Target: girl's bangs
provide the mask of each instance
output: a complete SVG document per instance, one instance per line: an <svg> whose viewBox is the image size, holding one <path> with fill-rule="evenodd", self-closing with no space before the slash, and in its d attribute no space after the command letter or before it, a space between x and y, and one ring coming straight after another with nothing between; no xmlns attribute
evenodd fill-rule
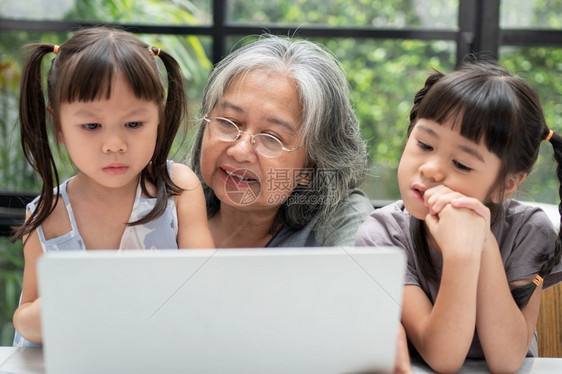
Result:
<svg viewBox="0 0 562 374"><path fill-rule="evenodd" d="M501 158L509 138L514 103L511 95L507 95L503 82L499 79L465 79L461 76L453 76L451 80L443 79L434 85L420 104L417 118L425 118L435 121L440 124L449 123L453 129L458 128L462 136L476 143L480 143L484 139L487 149Z"/></svg>
<svg viewBox="0 0 562 374"><path fill-rule="evenodd" d="M148 64L157 64L151 56L143 56L137 47L122 46L118 49L101 43L97 46L93 46L89 49L71 57L66 61L65 68L57 74L59 82L54 83L58 87L56 96L60 102L69 102L78 101L85 102L103 99L109 99L111 95L111 87L112 79L120 74L130 86L137 97L148 101L162 102L164 98L164 87L157 68Z"/></svg>

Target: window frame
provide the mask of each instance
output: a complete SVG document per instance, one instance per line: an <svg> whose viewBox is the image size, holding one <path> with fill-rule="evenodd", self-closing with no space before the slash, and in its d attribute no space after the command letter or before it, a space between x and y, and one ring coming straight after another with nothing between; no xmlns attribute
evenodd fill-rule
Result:
<svg viewBox="0 0 562 374"><path fill-rule="evenodd" d="M109 26L118 26L134 33L207 36L212 37L212 49L210 58L214 65L225 56L228 37L238 35L242 36L260 34L266 30L271 34L294 35L301 37L315 37L373 39L401 39L435 41L454 41L456 45L456 63L459 64L467 53L484 53L497 59L499 47L504 45L517 46L562 46L562 34L561 30L543 29L500 29L500 0L459 0L458 29L420 29L412 28L390 29L364 27L294 26L279 26L275 24L259 25L240 23L228 23L226 15L226 5L228 0L212 0L212 24L208 26L149 25L145 24L105 24ZM93 26L99 24L67 21L37 21L0 18L0 30L13 31L65 32L82 27Z"/></svg>

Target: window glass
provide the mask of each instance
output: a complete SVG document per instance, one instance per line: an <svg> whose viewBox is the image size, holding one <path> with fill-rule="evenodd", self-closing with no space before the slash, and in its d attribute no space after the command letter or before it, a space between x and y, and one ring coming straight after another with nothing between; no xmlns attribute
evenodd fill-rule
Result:
<svg viewBox="0 0 562 374"><path fill-rule="evenodd" d="M11 19L17 19L39 21L91 21L118 22L123 24L174 25L199 25L210 24L212 19L211 12L211 0L184 0L180 1L168 0L162 0L158 1L150 0L120 1L110 0L30 0L23 1L19 0L1 0L0 5L0 17Z"/></svg>
<svg viewBox="0 0 562 374"><path fill-rule="evenodd" d="M272 23L296 25L320 25L385 28L413 28L448 29L457 28L458 10L458 0L364 0L358 1L336 0L309 1L305 0L228 0L227 5L227 17L230 22L240 22L258 24L265 24Z"/></svg>
<svg viewBox="0 0 562 374"><path fill-rule="evenodd" d="M512 73L524 79L538 91L545 114L547 125L558 133L562 133L562 103L561 99L562 87L562 48L530 47L512 47L504 46L499 49L500 62ZM519 189L519 199L558 204L559 200L558 189L559 183L556 176L556 164L552 157L553 152L552 147L549 143L543 142L538 160L532 172L527 178Z"/></svg>
<svg viewBox="0 0 562 374"><path fill-rule="evenodd" d="M501 0L500 5L500 28L527 29L562 29L562 0Z"/></svg>
<svg viewBox="0 0 562 374"><path fill-rule="evenodd" d="M11 19L32 20L62 20L67 13L74 7L74 0L52 0L48 2L43 0L29 0L25 1L17 0L3 0L0 4L0 17Z"/></svg>

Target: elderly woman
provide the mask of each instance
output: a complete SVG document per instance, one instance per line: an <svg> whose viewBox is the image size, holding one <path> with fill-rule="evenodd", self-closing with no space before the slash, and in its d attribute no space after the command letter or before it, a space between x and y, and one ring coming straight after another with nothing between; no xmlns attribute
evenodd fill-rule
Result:
<svg viewBox="0 0 562 374"><path fill-rule="evenodd" d="M192 150L192 167L202 180L206 198L210 229L217 247L276 247L353 245L356 230L373 208L367 197L357 189L364 177L366 168L366 151L355 115L350 103L348 84L340 62L319 44L263 35L260 39L235 51L219 63L212 72L204 92L200 125Z"/></svg>
<svg viewBox="0 0 562 374"><path fill-rule="evenodd" d="M217 247L278 247L354 245L354 236L359 226L373 209L367 197L357 188L363 179L366 168L366 149L361 137L357 120L349 101L348 84L343 69L337 59L320 45L307 41L298 41L268 35L237 50L220 62L211 73L203 97L200 126L193 145L191 162L193 170L199 175L205 191L210 230ZM395 373L411 373L405 333L400 324Z"/></svg>

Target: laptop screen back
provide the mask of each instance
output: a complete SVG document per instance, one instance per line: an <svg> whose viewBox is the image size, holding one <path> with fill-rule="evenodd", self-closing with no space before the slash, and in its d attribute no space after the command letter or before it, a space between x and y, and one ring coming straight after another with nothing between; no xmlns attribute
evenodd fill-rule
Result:
<svg viewBox="0 0 562 374"><path fill-rule="evenodd" d="M236 249L169 251L92 251L77 253L49 253L40 258L38 267L39 289L42 300L42 319L45 365L48 373L102 372L107 373L152 373L156 372L235 373L327 373L389 371L393 368L402 292L405 261L403 253L395 249L349 248Z"/></svg>

